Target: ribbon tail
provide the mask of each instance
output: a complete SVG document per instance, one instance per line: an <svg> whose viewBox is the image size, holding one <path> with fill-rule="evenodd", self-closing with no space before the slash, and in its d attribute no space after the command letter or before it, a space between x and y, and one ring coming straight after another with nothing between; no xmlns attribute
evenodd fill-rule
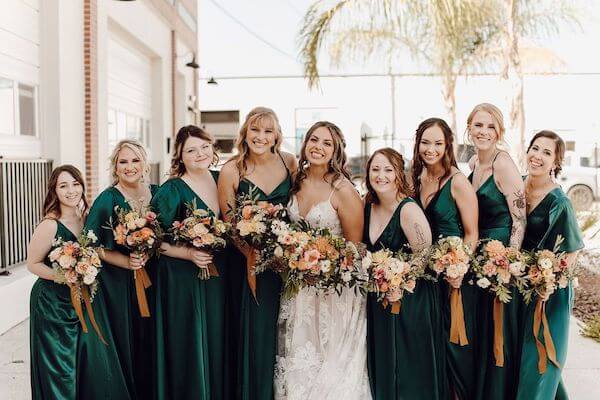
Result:
<svg viewBox="0 0 600 400"><path fill-rule="evenodd" d="M87 325L85 319L83 315L83 311L80 298L79 298L76 287L70 285L70 295L72 304L80 323L82 327L83 332L87 333L88 331Z"/></svg>
<svg viewBox="0 0 600 400"><path fill-rule="evenodd" d="M256 293L257 287L256 279L255 270L257 259L255 250L251 249L248 256L246 257L247 275L247 279L249 287L257 304L258 302Z"/></svg>
<svg viewBox="0 0 600 400"><path fill-rule="evenodd" d="M534 314L533 329L533 334L537 349L538 353L538 372L541 374L545 374L547 367L547 358L546 349L543 343L539 340L538 335L542 321L543 301L539 298L536 303Z"/></svg>
<svg viewBox="0 0 600 400"><path fill-rule="evenodd" d="M397 301L392 303L391 312L393 314L399 314L401 308L401 304L400 301Z"/></svg>
<svg viewBox="0 0 600 400"><path fill-rule="evenodd" d="M450 338L450 342L454 344L460 344L461 347L469 344L466 332L464 317L464 311L462 301L462 297L460 289L456 288L451 289L450 301L451 311L450 309L451 317Z"/></svg>
<svg viewBox="0 0 600 400"><path fill-rule="evenodd" d="M87 287L84 286L82 289L82 294L91 323L95 331L102 342L106 345L108 345L103 336L99 327L96 322L92 306L91 305L91 299Z"/></svg>
<svg viewBox="0 0 600 400"><path fill-rule="evenodd" d="M542 321L544 341L546 348L548 358L557 368L561 367L556 355L556 351L551 334L550 329L545 310L546 306L545 301L542 307Z"/></svg>
<svg viewBox="0 0 600 400"><path fill-rule="evenodd" d="M144 268L134 271L135 288L136 290L137 300L141 316L144 317L150 317L150 313L146 295L145 289L151 286L151 282L149 277L147 273Z"/></svg>
<svg viewBox="0 0 600 400"><path fill-rule="evenodd" d="M503 314L504 304L495 296L493 306L494 335L494 345L495 365L499 367L504 367L504 349L503 326Z"/></svg>
<svg viewBox="0 0 600 400"><path fill-rule="evenodd" d="M218 277L220 276L215 264L214 263L210 263L208 266L209 274L212 277Z"/></svg>

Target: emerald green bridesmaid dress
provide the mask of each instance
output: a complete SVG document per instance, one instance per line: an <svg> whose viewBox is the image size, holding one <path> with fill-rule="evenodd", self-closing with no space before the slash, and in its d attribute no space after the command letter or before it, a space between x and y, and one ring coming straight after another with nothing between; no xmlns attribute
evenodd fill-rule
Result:
<svg viewBox="0 0 600 400"><path fill-rule="evenodd" d="M547 370L543 375L538 372L538 354L533 333L533 317L536 299L526 306L523 314L523 347L521 357L517 399L526 400L567 399L568 395L561 378L561 370L566 360L568 339L570 313L573 305L574 297L573 288L570 283L566 288L556 290L546 303L546 314L550 327L551 334L561 368L557 368L554 364L548 361ZM559 235L564 238L559 250L566 252L574 252L583 248L581 233L578 226L575 213L570 201L561 188L557 187L549 192L546 196L528 215L524 242L522 247L527 250L538 249L545 249L552 250ZM539 339L544 342L540 327Z"/></svg>
<svg viewBox="0 0 600 400"><path fill-rule="evenodd" d="M273 382L274 378L274 369L277 346L277 327L282 281L279 275L271 271L266 271L256 276L256 300L254 297L246 280L246 262L244 257L237 257L237 264L233 273L238 276L235 281L241 281L242 292L240 309L241 335L238 340L237 392L235 398L245 400L270 400L274 398ZM260 200L278 204L287 205L291 186L291 176L288 169L286 178L268 195L257 186L246 178L242 178L239 183L238 194L251 193Z"/></svg>
<svg viewBox="0 0 600 400"><path fill-rule="evenodd" d="M219 252L214 255L214 260L219 276L204 280L198 278L199 269L193 262L167 256L163 254L153 261L155 272L155 291L156 301L154 314L156 342L156 368L155 377L156 399L192 399L218 400L226 398L225 386L229 383L226 377L225 348L225 336L227 331L225 310L225 291L226 267L223 262L223 254ZM170 229L174 221L181 221L187 217L186 205L195 201L197 207L208 211L214 216L214 212L193 190L182 178L172 178L163 184L153 198L152 205L157 212L159 221L165 230ZM218 172L212 170L213 179L217 180Z"/></svg>
<svg viewBox="0 0 600 400"><path fill-rule="evenodd" d="M116 361L111 355L109 368L125 382L127 390L119 389L118 396L112 388L106 388L106 382L93 376L85 379L87 383L82 388L84 394L98 398L106 398L116 395L121 398L143 399L149 397L149 375L151 371L151 355L150 322L140 316L134 284L133 272L103 261L101 272L98 276L98 292L94 301L94 310L103 334L108 337L110 351L116 352ZM115 250L127 255L129 251L126 247L116 244L110 222L117 223L118 219L115 207L130 211L130 206L121 192L116 187L111 186L98 195L91 208L85 223L84 231L93 231L98 238L97 244L108 250ZM95 352L106 352L106 349L99 348L97 343L84 343L86 353L93 358ZM150 185L151 192L155 193L156 185ZM149 297L152 290L152 285L146 292ZM100 395L106 391L108 397Z"/></svg>
<svg viewBox="0 0 600 400"><path fill-rule="evenodd" d="M400 313L396 315L392 314L389 307L385 310L373 293L369 294L367 304L367 354L369 376L373 400L392 400L399 399L422 400L448 399L445 358L446 340L443 333L440 305L440 298L436 284L430 281L418 280L413 294L406 294L401 303ZM384 248L394 251L403 250L409 252L408 242L400 223L400 214L403 207L415 200L405 198L398 206L390 220L378 239L373 244L369 235L371 204L366 204L363 240L369 251L374 252Z"/></svg>
<svg viewBox="0 0 600 400"><path fill-rule="evenodd" d="M520 309L522 302L517 289L512 287L511 302L503 305L504 367L497 367L493 349L494 343L494 333L493 310L494 295L486 291L481 291L480 296L481 301L479 311L479 368L477 374L477 398L503 400L514 399L516 395L520 354L520 337L521 327L519 321ZM491 240L498 240L506 246L509 245L512 226L512 217L505 197L496 184L493 173L479 188L476 193L478 198L479 214L479 236L482 243ZM472 183L473 174L468 177Z"/></svg>
<svg viewBox="0 0 600 400"><path fill-rule="evenodd" d="M30 299L30 357L32 399L39 400L52 400L56 399L75 400L77 395L77 351L78 341L81 334L93 336L98 341L93 330L86 334L82 334L80 323L71 302L70 290L67 285L60 284L39 277L32 288ZM56 220L57 226L55 239L61 239L65 241L77 241L76 236L65 226L60 221ZM51 261L46 256L45 264L51 268Z"/></svg>
<svg viewBox="0 0 600 400"><path fill-rule="evenodd" d="M460 400L470 400L476 397L476 375L479 368L477 356L477 350L479 339L477 330L478 326L477 320L479 292L476 286L468 284L470 277L466 276L461 289L465 326L469 344L464 346L449 342L450 332L450 303L449 298L450 294L448 284L444 281L439 281L439 288L441 295L441 305L446 345L447 374L450 391L454 391ZM432 236L434 242L440 238L451 236L465 237L458 208L451 193L452 175L435 195L424 210L432 229Z"/></svg>

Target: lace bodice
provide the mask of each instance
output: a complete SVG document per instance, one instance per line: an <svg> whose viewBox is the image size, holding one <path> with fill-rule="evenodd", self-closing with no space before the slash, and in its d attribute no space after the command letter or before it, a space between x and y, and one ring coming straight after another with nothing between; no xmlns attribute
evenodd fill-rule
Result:
<svg viewBox="0 0 600 400"><path fill-rule="evenodd" d="M300 215L298 203L296 196L293 195L288 206L288 212L291 220L295 222L303 218L312 228L328 228L332 234L339 235L343 235L342 227L337 212L331 204L331 194L328 199L314 205L308 212L304 218Z"/></svg>

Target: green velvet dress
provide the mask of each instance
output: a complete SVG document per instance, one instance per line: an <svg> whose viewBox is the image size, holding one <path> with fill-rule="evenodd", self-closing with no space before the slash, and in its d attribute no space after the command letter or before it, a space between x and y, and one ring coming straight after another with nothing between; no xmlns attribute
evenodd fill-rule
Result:
<svg viewBox="0 0 600 400"><path fill-rule="evenodd" d="M144 399L150 397L151 351L150 319L141 317L138 307L132 271L104 262L98 281L98 292L94 301L94 310L103 334L107 339L112 350L116 352L117 362L114 366L114 357L110 356L109 368L125 382L127 390L120 390L117 398ZM130 206L121 192L112 185L97 196L89 212L84 229L93 231L98 238L98 244L107 250L115 250L128 255L129 249L116 244L110 223L117 223L116 207L129 211ZM113 396L116 390L111 389L112 383L108 384L89 376L89 383L82 386L83 393L94 398L106 398ZM93 357L96 351L102 351L96 343L90 344L84 343L85 350ZM147 291L147 296L151 298L152 285ZM152 184L150 188L153 195L157 187ZM108 390L107 397L101 394Z"/></svg>
<svg viewBox="0 0 600 400"><path fill-rule="evenodd" d="M225 387L228 383L226 378L225 347L226 320L224 311L225 303L225 280L227 272L223 263L223 254L219 252L214 255L214 263L220 276L204 280L198 278L199 269L195 264L189 261L162 255L154 261L155 273L155 303L156 367L155 377L156 399L192 399L218 400L226 398ZM159 221L165 230L170 229L174 221L181 221L187 217L186 203L191 204L195 199L197 207L215 214L200 197L180 178L173 178L164 183L153 198L152 205L157 212ZM218 172L212 170L213 178L217 180Z"/></svg>
<svg viewBox="0 0 600 400"><path fill-rule="evenodd" d="M440 298L436 284L430 281L419 280L413 294L406 294L401 303L400 313L396 315L392 314L389 306L385 310L373 293L369 294L367 304L367 353L369 377L374 400L391 400L398 399L421 400L448 399L446 379L445 351L446 341L443 334L440 304ZM368 250L374 252L384 248L394 251L403 250L410 252L408 242L400 224L400 214L404 205L415 201L412 199L405 199L398 206L389 222L375 243L371 243L369 231L371 204L365 205L365 218L363 242L367 244Z"/></svg>
<svg viewBox="0 0 600 400"><path fill-rule="evenodd" d="M277 349L277 327L282 281L279 275L270 271L266 271L256 276L256 299L254 298L246 279L246 260L242 257L238 257L234 272L238 277L236 281L241 281L242 292L240 309L241 335L238 340L237 390L236 398L244 400L270 400L274 398L273 384L275 360ZM244 178L239 181L238 194L252 193L262 200L277 204L287 205L291 186L291 177L288 170L288 176L268 195L249 180Z"/></svg>
<svg viewBox="0 0 600 400"><path fill-rule="evenodd" d="M467 284L470 278L466 276L461 288L465 327L469 344L464 346L449 342L450 326L450 295L449 286L443 279L439 283L441 298L441 305L446 345L447 374L450 391L454 391L460 400L469 400L475 398L476 388L476 375L479 368L477 355L478 333L477 313L478 309L477 305L479 293L477 286ZM465 237L458 208L451 193L451 187L453 176L437 192L424 210L431 227L434 242L440 238L451 236Z"/></svg>
<svg viewBox="0 0 600 400"><path fill-rule="evenodd" d="M512 288L512 302L503 305L504 367L497 367L493 349L494 341L494 333L493 310L494 294L482 290L480 294L481 301L479 311L479 367L477 375L477 399L494 399L499 400L514 399L516 395L520 354L520 337L521 327L519 321L521 299L517 289ZM505 196L496 185L493 173L480 187L476 192L478 200L479 212L479 238L484 243L490 240L498 240L506 246L509 245L512 226L512 217ZM468 180L472 181L472 173Z"/></svg>
<svg viewBox="0 0 600 400"><path fill-rule="evenodd" d="M40 400L45 399L52 400L56 399L73 400L77 397L77 383L76 378L78 362L77 357L77 349L79 337L82 333L78 318L71 302L70 290L67 285L59 284L49 280L39 278L33 286L30 297L30 375L32 399ZM57 230L54 238L66 241L77 241L75 236L67 227L57 220ZM46 257L45 264L51 268L51 261ZM98 340L93 330L87 334Z"/></svg>
<svg viewBox="0 0 600 400"><path fill-rule="evenodd" d="M564 238L559 250L567 252L574 252L583 248L583 244L575 213L569 200L561 188L554 188L546 196L528 215L523 249L545 249L552 250L559 235ZM536 300L535 297L530 304L525 307L523 318L523 347L521 356L519 380L517 398L523 400L567 399L567 393L561 378L561 370L548 361L547 370L544 374L539 374L537 365L538 361L538 354L533 333L533 317ZM546 314L550 327L550 331L556 351L557 359L562 367L566 361L570 313L573 305L574 297L573 288L570 284L567 288L557 289L550 297L546 304ZM539 338L543 342L543 336L540 328Z"/></svg>

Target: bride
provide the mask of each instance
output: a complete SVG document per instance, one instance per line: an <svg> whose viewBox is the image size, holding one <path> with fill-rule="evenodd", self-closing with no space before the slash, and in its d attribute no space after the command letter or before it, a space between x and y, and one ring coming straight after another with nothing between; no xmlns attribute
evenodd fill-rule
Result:
<svg viewBox="0 0 600 400"><path fill-rule="evenodd" d="M320 293L313 288L304 288L292 299L282 302L280 308L278 350L275 375L275 398L289 400L317 399L322 400L362 400L371 398L367 369L366 328L366 298L350 289L345 289L341 295ZM313 227L329 228L333 234L342 235L347 239L357 243L362 240L363 220L363 204L345 169L346 159L344 138L339 128L330 122L316 122L308 131L301 150L300 165L292 187L290 202L288 206L290 218L294 221L304 219Z"/></svg>

